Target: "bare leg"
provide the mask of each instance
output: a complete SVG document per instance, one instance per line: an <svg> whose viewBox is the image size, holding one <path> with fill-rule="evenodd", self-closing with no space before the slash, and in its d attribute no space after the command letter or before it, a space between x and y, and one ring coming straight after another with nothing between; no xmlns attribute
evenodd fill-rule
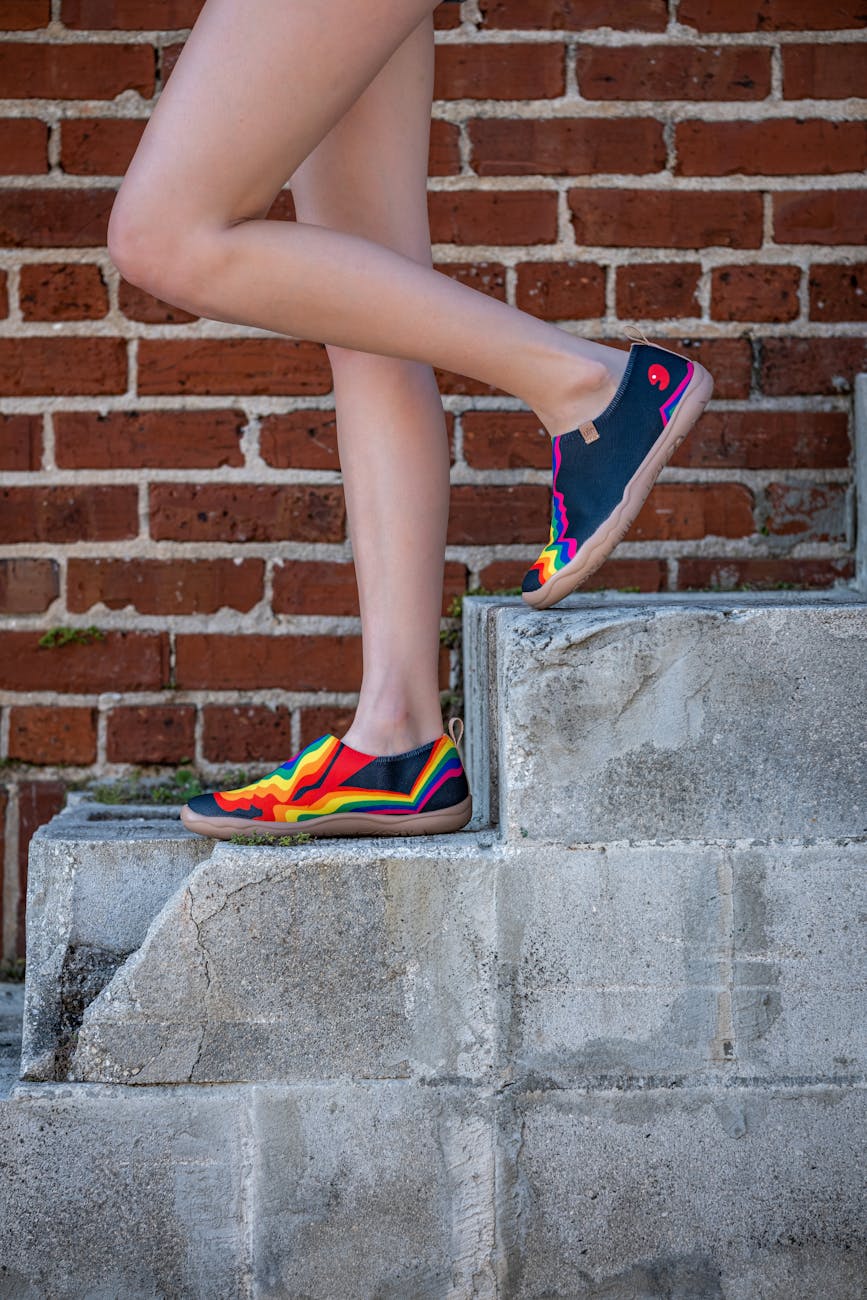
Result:
<svg viewBox="0 0 867 1300"><path fill-rule="evenodd" d="M357 712L342 740L363 752L382 754L406 751L443 734L437 671L444 553L449 505L449 453L442 403L430 364L328 345L327 349L334 376L339 450L361 609L364 671ZM292 189L298 220L371 238L430 268L431 260L426 185L434 59L433 20L428 13L400 46L355 103L293 174Z"/></svg>
<svg viewBox="0 0 867 1300"><path fill-rule="evenodd" d="M491 298L365 236L312 224L263 220L279 190L350 107L416 25L437 6L429 0L305 0L207 0L148 123L112 210L108 250L124 276L160 297L206 317L252 325L345 348L423 362L476 378L520 397L554 436L601 412L613 394L626 360L623 350L585 340ZM390 167L388 156L369 163L382 183Z"/></svg>

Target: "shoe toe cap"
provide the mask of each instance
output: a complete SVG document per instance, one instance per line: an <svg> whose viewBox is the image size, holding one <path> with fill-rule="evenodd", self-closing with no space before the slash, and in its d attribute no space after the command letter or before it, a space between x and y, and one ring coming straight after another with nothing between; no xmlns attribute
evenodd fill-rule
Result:
<svg viewBox="0 0 867 1300"><path fill-rule="evenodd" d="M538 590L542 584L540 580L538 569L533 567L525 573L522 584L522 592L530 592Z"/></svg>
<svg viewBox="0 0 867 1300"><path fill-rule="evenodd" d="M224 816L228 815L225 810L220 807L215 798L213 793L204 793L190 798L186 805L192 813L198 816L207 817Z"/></svg>

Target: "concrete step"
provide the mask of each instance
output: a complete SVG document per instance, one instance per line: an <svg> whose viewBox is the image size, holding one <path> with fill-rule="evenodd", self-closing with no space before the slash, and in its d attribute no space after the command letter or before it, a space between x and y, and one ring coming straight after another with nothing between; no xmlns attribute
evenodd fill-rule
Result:
<svg viewBox="0 0 867 1300"><path fill-rule="evenodd" d="M664 593L638 596L577 594L550 610L531 612L520 598L468 598L463 605L464 672L467 683L467 758L477 815L498 824L503 837L598 843L624 838L804 837L862 834L867 828L867 606L864 595L844 591L815 593Z"/></svg>
<svg viewBox="0 0 867 1300"><path fill-rule="evenodd" d="M563 1087L643 1077L696 1082L728 1078L859 1079L865 1070L864 940L857 923L867 849L860 838L804 841L622 842L579 846L500 841L491 831L416 838L321 839L287 848L254 848L180 837L173 821L149 822L140 839L125 839L120 811L107 823L75 809L33 842L29 936L23 1078L140 1084L251 1081L309 1082L332 1078L466 1079L477 1085L502 1086L541 1077ZM151 881L151 894L137 898L135 922L127 907L133 879ZM37 903L63 887L65 907L41 912ZM58 871L58 862L75 863L71 879ZM113 914L123 939L109 942Z"/></svg>
<svg viewBox="0 0 867 1300"><path fill-rule="evenodd" d="M608 1089L481 1089L458 1081L423 1087L411 1080L331 1081L317 1085L229 1084L222 1087L20 1084L0 1106L0 1293L16 1300L170 1297L230 1300L530 1300L542 1296L603 1300L754 1300L759 1296L804 1300L861 1300L867 1259L863 1229L864 1095L861 1090L820 1086Z"/></svg>

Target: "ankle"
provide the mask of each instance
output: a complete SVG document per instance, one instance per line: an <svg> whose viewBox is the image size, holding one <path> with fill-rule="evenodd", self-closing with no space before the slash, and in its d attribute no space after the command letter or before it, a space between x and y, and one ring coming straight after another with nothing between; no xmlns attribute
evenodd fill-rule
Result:
<svg viewBox="0 0 867 1300"><path fill-rule="evenodd" d="M571 364L565 371L561 383L551 392L552 401L543 408L533 408L541 423L552 438L572 430L583 420L591 419L600 414L610 402L619 385L629 354L620 348L599 345L592 358L585 357L571 358Z"/></svg>
<svg viewBox="0 0 867 1300"><path fill-rule="evenodd" d="M408 708L394 709L383 712L382 708L369 711L360 704L351 725L347 731L340 739L349 746L362 752L379 756L406 752L438 738L443 732L441 709L420 711Z"/></svg>

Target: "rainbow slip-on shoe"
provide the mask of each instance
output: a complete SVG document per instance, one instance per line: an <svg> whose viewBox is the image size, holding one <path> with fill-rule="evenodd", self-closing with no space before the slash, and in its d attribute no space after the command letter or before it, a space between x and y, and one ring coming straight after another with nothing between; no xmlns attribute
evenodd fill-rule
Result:
<svg viewBox="0 0 867 1300"><path fill-rule="evenodd" d="M535 608L546 608L561 600L597 570L634 522L659 473L704 410L713 390L713 378L703 366L673 351L650 343L642 331L628 325L624 331L633 340L624 372L612 400L601 414L552 439L552 512L548 542L522 581L522 599Z"/></svg>
<svg viewBox="0 0 867 1300"><path fill-rule="evenodd" d="M329 836L434 834L457 830L471 820L472 804L467 777L458 747L463 733L462 719L449 719L449 733L407 752L379 757L357 751L330 733L323 734L261 780L236 790L196 795L181 809L180 818L189 831L226 840L235 834L265 833L281 837L301 832Z"/></svg>

